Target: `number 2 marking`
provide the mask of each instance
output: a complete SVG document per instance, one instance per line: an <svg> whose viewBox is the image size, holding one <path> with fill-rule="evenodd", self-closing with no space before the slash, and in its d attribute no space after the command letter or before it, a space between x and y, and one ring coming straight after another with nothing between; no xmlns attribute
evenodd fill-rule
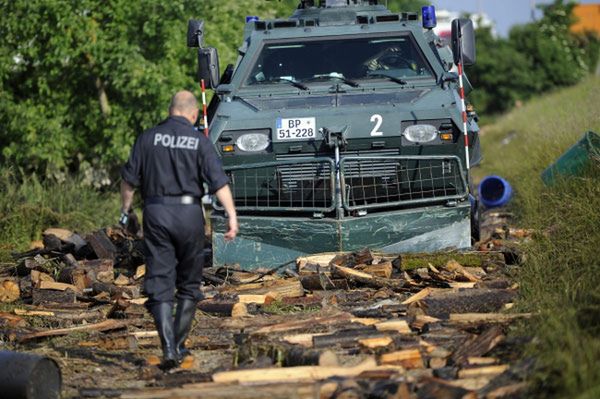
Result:
<svg viewBox="0 0 600 399"><path fill-rule="evenodd" d="M375 125L373 129L370 134L372 136L382 136L384 132L378 131L381 126L383 122L383 118L380 114L375 114L371 116L370 121L375 123Z"/></svg>

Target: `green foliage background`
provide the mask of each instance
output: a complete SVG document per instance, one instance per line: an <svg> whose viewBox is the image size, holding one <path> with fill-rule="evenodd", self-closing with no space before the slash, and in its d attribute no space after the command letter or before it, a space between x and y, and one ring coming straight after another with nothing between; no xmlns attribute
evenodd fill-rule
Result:
<svg viewBox="0 0 600 399"><path fill-rule="evenodd" d="M134 2L122 0L0 0L0 162L21 168L25 174L32 172L62 180L71 172L92 171L107 182L128 154L136 135L165 117L170 96L177 90L188 89L197 92L195 51L187 48L185 38L188 18L203 18L206 23L206 43L219 49L222 68L235 61L245 15L257 15L263 18L288 17L298 4L298 0L204 0L141 0ZM495 38L486 30L478 32L478 63L468 72L475 89L470 99L482 114L507 110L516 102L558 86L570 85L580 80L597 60L600 43L593 35L572 36L569 32L572 4L556 0L540 21L513 29L508 39ZM388 7L394 11L419 11L425 0L388 0Z"/></svg>
<svg viewBox="0 0 600 399"><path fill-rule="evenodd" d="M571 1L555 0L552 4L543 6L543 17L538 21L528 24L515 26L511 31L508 38L494 38L488 27L477 30L477 51L478 59L476 64L466 70L475 89L469 98L482 114L503 112L513 107L517 101L523 101L550 90L575 84L595 69L598 60L600 40L597 35L592 33L578 34L571 33L569 28L574 22L573 9L576 3Z"/></svg>

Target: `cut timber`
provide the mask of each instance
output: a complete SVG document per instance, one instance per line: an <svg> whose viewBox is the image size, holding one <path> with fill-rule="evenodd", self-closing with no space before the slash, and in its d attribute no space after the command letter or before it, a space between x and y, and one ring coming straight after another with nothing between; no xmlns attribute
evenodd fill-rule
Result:
<svg viewBox="0 0 600 399"><path fill-rule="evenodd" d="M65 267L61 270L58 277L58 281L64 283L71 284L77 287L81 290L91 287L92 281L87 275L87 271L82 266L78 265L74 265ZM33 277L33 270L32 272L32 279Z"/></svg>
<svg viewBox="0 0 600 399"><path fill-rule="evenodd" d="M410 304L414 302L417 302L423 299L429 295L432 291L433 290L429 287L423 289L417 293L413 295L404 301L403 300L402 304L406 305Z"/></svg>
<svg viewBox="0 0 600 399"><path fill-rule="evenodd" d="M333 289L348 290L349 288L348 283L346 279L333 279L329 277L327 273L319 272L314 273L300 276L300 280L302 285L304 289L312 291L317 290L329 290Z"/></svg>
<svg viewBox="0 0 600 399"><path fill-rule="evenodd" d="M95 260L80 261L81 267L86 271L86 275L92 282L111 283L114 281L114 261L111 259L99 259Z"/></svg>
<svg viewBox="0 0 600 399"><path fill-rule="evenodd" d="M340 253L323 253L321 254L312 255L310 256L298 257L296 261L299 273L302 275L307 265L317 265L322 268L327 268L332 260ZM308 272L312 274L312 271Z"/></svg>
<svg viewBox="0 0 600 399"><path fill-rule="evenodd" d="M421 383L422 385L418 391L418 399L477 399L478 397L476 393L466 389L452 385L447 381L441 379L428 377L422 380ZM408 396L412 398L414 396Z"/></svg>
<svg viewBox="0 0 600 399"><path fill-rule="evenodd" d="M384 337L378 337L359 339L358 342L361 346L371 349L386 347L392 343L393 343L393 339L391 337L387 336L382 336Z"/></svg>
<svg viewBox="0 0 600 399"><path fill-rule="evenodd" d="M47 228L43 233L44 236L53 235L57 237L62 241L66 243L74 244L75 251L78 251L87 244L82 237L77 234L65 229L59 228Z"/></svg>
<svg viewBox="0 0 600 399"><path fill-rule="evenodd" d="M374 276L387 279L391 278L393 269L391 262L387 261L381 263L373 265L366 265L362 264L355 267L356 270L359 270Z"/></svg>
<svg viewBox="0 0 600 399"><path fill-rule="evenodd" d="M448 318L450 314L459 313L485 313L496 312L504 307L505 303L513 302L518 293L514 290L475 288L464 290L436 290L420 302L421 307L428 315L439 318Z"/></svg>
<svg viewBox="0 0 600 399"><path fill-rule="evenodd" d="M478 357L483 356L504 340L505 336L502 330L498 325L494 325L486 330L478 336L473 337L469 339L458 348L453 355L452 358L455 364L462 364L466 363L469 357Z"/></svg>
<svg viewBox="0 0 600 399"><path fill-rule="evenodd" d="M38 285L38 288L44 290L50 290L65 291L70 290L77 293L81 294L82 292L79 288L73 285L64 283L59 283L52 281L40 281Z"/></svg>
<svg viewBox="0 0 600 399"><path fill-rule="evenodd" d="M299 297L304 296L304 290L300 281L298 278L291 278L289 279L280 279L259 283L245 284L234 286L227 286L222 291L227 293L248 294L255 294L253 295L275 293L279 298L290 297Z"/></svg>
<svg viewBox="0 0 600 399"><path fill-rule="evenodd" d="M466 362L470 365L492 365L498 363L498 359L491 357L468 357Z"/></svg>
<svg viewBox="0 0 600 399"><path fill-rule="evenodd" d="M481 280L469 272L459 263L456 260L452 259L445 264L444 269L457 274L461 276L465 279L470 282L476 282Z"/></svg>
<svg viewBox="0 0 600 399"><path fill-rule="evenodd" d="M68 328L49 330L26 334L18 337L19 342L23 342L45 337L54 336L67 335L74 332L91 331L100 331L98 332L120 329L127 326L129 322L110 319L94 324L90 324Z"/></svg>
<svg viewBox="0 0 600 399"><path fill-rule="evenodd" d="M31 281L33 285L39 288L39 286L40 282L45 281L53 282L55 281L49 274L33 269L35 270L31 270Z"/></svg>
<svg viewBox="0 0 600 399"><path fill-rule="evenodd" d="M386 336L372 327L362 327L358 328L345 330L341 330L331 334L318 336L313 337L313 344L315 348L328 348L338 346L345 348L350 347L354 347L359 340L369 338L382 338Z"/></svg>
<svg viewBox="0 0 600 399"><path fill-rule="evenodd" d="M304 347L309 348L313 346L313 337L321 335L328 335L328 333L314 333L316 334L308 333L303 334L299 334L285 336L281 339L285 342L292 344L296 344Z"/></svg>
<svg viewBox="0 0 600 399"><path fill-rule="evenodd" d="M76 299L76 292L72 290L60 291L50 290L36 289L32 289L32 304L36 305L53 303L68 304L74 304Z"/></svg>
<svg viewBox="0 0 600 399"><path fill-rule="evenodd" d="M232 308L231 313L231 317L236 318L249 316L249 314L247 304L243 303L235 303Z"/></svg>
<svg viewBox="0 0 600 399"><path fill-rule="evenodd" d="M491 377L495 376L504 372L509 369L509 365L492 365L494 366L489 366L473 368L463 369L458 372L458 378L466 378Z"/></svg>
<svg viewBox="0 0 600 399"><path fill-rule="evenodd" d="M406 284L403 280L391 279L387 279L373 276L369 274L349 268L335 265L333 270L340 275L356 284L376 288L382 288L386 287L395 290L406 290Z"/></svg>
<svg viewBox="0 0 600 399"><path fill-rule="evenodd" d="M478 323L503 323L510 322L517 319L522 318L527 318L532 317L533 313L516 313L512 314L492 313L460 313L456 314L449 314L449 321L455 323L461 324Z"/></svg>
<svg viewBox="0 0 600 399"><path fill-rule="evenodd" d="M16 301L20 296L20 291L19 284L11 279L2 279L0 282L0 302L6 303L10 303Z"/></svg>
<svg viewBox="0 0 600 399"><path fill-rule="evenodd" d="M354 318L350 313L339 313L329 316L324 316L309 318L309 319L286 322L262 327L255 331L256 334L268 334L276 332L282 332L313 327L317 325L330 325L349 321Z"/></svg>
<svg viewBox="0 0 600 399"><path fill-rule="evenodd" d="M378 331L392 331L397 332L401 334L409 334L412 332L406 320L397 319L393 320L388 320L381 322L376 323L375 326Z"/></svg>
<svg viewBox="0 0 600 399"><path fill-rule="evenodd" d="M50 311L34 310L16 308L12 311L17 315L22 316L35 316L50 317L55 316L55 312Z"/></svg>
<svg viewBox="0 0 600 399"><path fill-rule="evenodd" d="M353 367L334 367L306 366L245 370L229 371L216 373L212 377L214 382L221 383L232 383L236 382L251 383L274 381L279 382L290 381L312 381L321 380L333 377L354 377L368 370L377 369L377 365L374 359L370 358Z"/></svg>
<svg viewBox="0 0 600 399"><path fill-rule="evenodd" d="M109 259L113 261L116 259L117 249L113 243L112 243L104 230L100 230L86 237L89 244L97 255L99 259Z"/></svg>
<svg viewBox="0 0 600 399"><path fill-rule="evenodd" d="M122 274L118 274L120 275L114 280L114 284L118 286L124 286L129 285L130 281L129 282L129 278Z"/></svg>
<svg viewBox="0 0 600 399"><path fill-rule="evenodd" d="M271 292L266 294L246 294L238 295L238 301L245 304L252 303L261 304L259 305L267 304L267 305L271 303L277 299L277 293Z"/></svg>
<svg viewBox="0 0 600 399"><path fill-rule="evenodd" d="M417 349L409 349L383 354L381 355L380 360L380 364L396 365L400 365L408 369L423 368L424 366L420 351Z"/></svg>
<svg viewBox="0 0 600 399"><path fill-rule="evenodd" d="M133 275L134 280L138 280L146 275L146 268L145 264L144 264L137 267L134 276Z"/></svg>

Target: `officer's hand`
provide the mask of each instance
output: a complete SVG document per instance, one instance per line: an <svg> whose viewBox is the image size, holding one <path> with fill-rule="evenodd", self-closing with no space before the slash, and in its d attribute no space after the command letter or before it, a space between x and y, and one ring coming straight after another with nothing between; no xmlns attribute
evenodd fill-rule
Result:
<svg viewBox="0 0 600 399"><path fill-rule="evenodd" d="M238 223L236 218L231 218L231 216L228 220L229 227L229 231L227 231L224 235L225 241L229 241L233 240L236 236L239 230Z"/></svg>

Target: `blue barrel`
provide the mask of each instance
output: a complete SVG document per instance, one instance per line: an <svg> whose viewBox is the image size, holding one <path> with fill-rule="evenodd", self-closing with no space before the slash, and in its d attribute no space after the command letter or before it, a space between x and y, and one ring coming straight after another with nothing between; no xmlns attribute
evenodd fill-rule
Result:
<svg viewBox="0 0 600 399"><path fill-rule="evenodd" d="M575 144L563 153L555 162L542 172L542 179L546 185L552 185L558 176L564 177L581 175L593 163L600 163L600 135L590 131L584 134L584 136Z"/></svg>
<svg viewBox="0 0 600 399"><path fill-rule="evenodd" d="M504 206L508 203L512 195L512 187L506 180L499 176L491 175L493 176L488 176L483 179L478 186L479 198L482 204L487 208L492 208Z"/></svg>

